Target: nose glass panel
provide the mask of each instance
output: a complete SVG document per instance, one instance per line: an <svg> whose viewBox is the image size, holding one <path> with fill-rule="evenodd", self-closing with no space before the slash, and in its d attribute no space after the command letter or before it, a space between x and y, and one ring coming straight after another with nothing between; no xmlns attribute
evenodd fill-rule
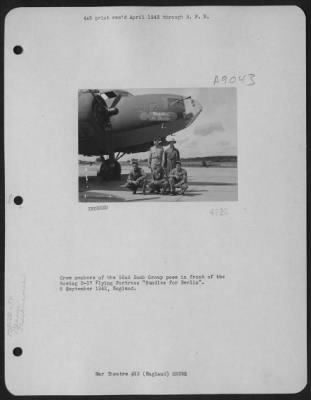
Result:
<svg viewBox="0 0 311 400"><path fill-rule="evenodd" d="M194 121L198 116L201 112L203 108L201 104L198 101L191 98L190 99L186 99L184 100L185 106L185 118L187 122L186 126L188 126L194 122Z"/></svg>

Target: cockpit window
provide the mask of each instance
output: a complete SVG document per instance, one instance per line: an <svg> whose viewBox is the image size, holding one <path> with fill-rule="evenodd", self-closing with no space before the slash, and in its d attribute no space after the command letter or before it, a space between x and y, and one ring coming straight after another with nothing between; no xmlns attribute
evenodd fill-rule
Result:
<svg viewBox="0 0 311 400"><path fill-rule="evenodd" d="M178 108L182 109L184 108L183 99L184 98L176 97L178 98L174 97L176 98L168 98L168 107L174 107L174 109Z"/></svg>

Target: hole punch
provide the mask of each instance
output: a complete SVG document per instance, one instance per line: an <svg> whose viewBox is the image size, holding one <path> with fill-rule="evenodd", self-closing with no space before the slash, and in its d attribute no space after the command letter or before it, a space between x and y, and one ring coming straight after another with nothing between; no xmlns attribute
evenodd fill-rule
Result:
<svg viewBox="0 0 311 400"><path fill-rule="evenodd" d="M13 353L15 357L16 356L18 357L22 355L23 351L21 347L16 347L13 349Z"/></svg>
<svg viewBox="0 0 311 400"><path fill-rule="evenodd" d="M13 48L13 52L17 55L19 55L23 53L23 47L19 45L17 45Z"/></svg>
<svg viewBox="0 0 311 400"><path fill-rule="evenodd" d="M21 196L18 196L14 197L14 203L17 205L21 205L23 202L23 198Z"/></svg>

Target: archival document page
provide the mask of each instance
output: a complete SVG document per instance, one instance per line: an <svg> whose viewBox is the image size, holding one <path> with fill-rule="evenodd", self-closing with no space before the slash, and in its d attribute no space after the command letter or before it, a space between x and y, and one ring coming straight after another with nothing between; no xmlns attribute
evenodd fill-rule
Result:
<svg viewBox="0 0 311 400"><path fill-rule="evenodd" d="M242 7L185 7L15 8L7 14L5 24L5 379L8 390L15 395L57 395L297 393L306 386L306 137L305 14L296 6Z"/></svg>

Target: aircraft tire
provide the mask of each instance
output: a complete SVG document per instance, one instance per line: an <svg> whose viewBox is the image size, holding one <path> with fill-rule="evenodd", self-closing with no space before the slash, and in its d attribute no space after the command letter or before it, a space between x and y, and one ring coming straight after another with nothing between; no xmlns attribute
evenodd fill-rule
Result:
<svg viewBox="0 0 311 400"><path fill-rule="evenodd" d="M117 180L121 179L121 166L119 162L115 161L115 165L114 165L112 173L113 179L119 179Z"/></svg>
<svg viewBox="0 0 311 400"><path fill-rule="evenodd" d="M97 176L99 176L103 179L105 180L107 179L109 174L108 171L108 166L106 161L104 161L106 160L102 161L99 171L97 172Z"/></svg>
<svg viewBox="0 0 311 400"><path fill-rule="evenodd" d="M112 167L109 166L109 162L108 164L106 161L102 163L102 164L99 171L98 170L97 176L102 176L100 177L104 180L120 180L121 178L121 166L119 162L115 161L114 164L116 164Z"/></svg>

